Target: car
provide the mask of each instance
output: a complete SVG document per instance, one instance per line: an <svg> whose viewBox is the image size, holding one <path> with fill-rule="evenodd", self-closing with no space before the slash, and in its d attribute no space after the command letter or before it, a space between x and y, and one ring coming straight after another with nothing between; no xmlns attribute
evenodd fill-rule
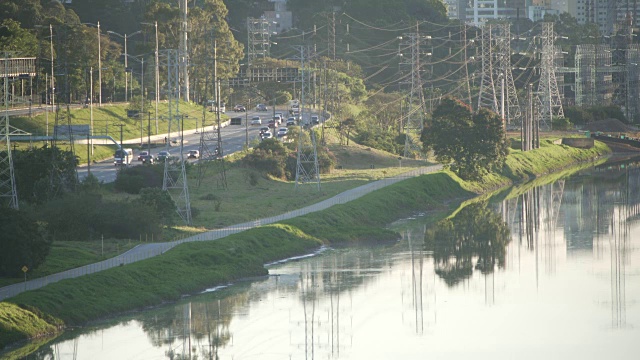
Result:
<svg viewBox="0 0 640 360"><path fill-rule="evenodd" d="M317 115L313 115L312 117L311 115L311 123L312 125L316 125L320 123L319 118Z"/></svg>
<svg viewBox="0 0 640 360"><path fill-rule="evenodd" d="M143 159L144 157L149 155L149 152L147 151L141 151L138 156L138 161L143 161Z"/></svg>
<svg viewBox="0 0 640 360"><path fill-rule="evenodd" d="M200 156L200 154L198 150L190 150L187 157L190 158L198 159Z"/></svg>
<svg viewBox="0 0 640 360"><path fill-rule="evenodd" d="M236 112L244 112L246 111L246 107L243 105L237 104L233 107L233 111Z"/></svg>
<svg viewBox="0 0 640 360"><path fill-rule="evenodd" d="M286 128L279 128L277 134L275 135L279 138L286 136L288 133L288 129Z"/></svg>
<svg viewBox="0 0 640 360"><path fill-rule="evenodd" d="M265 132L264 131L261 135L261 139L263 140L268 139L273 137L272 133L269 131Z"/></svg>
<svg viewBox="0 0 640 360"><path fill-rule="evenodd" d="M296 125L296 119L293 117L289 117L286 122L286 126L292 126Z"/></svg>
<svg viewBox="0 0 640 360"><path fill-rule="evenodd" d="M156 161L164 161L168 159L170 159L171 155L168 151L160 151L157 156L156 159Z"/></svg>
<svg viewBox="0 0 640 360"><path fill-rule="evenodd" d="M258 116L254 116L251 121L251 125L262 125L262 122L260 117Z"/></svg>
<svg viewBox="0 0 640 360"><path fill-rule="evenodd" d="M267 106L264 104L258 104L255 109L257 110L255 111L267 111L269 110Z"/></svg>
<svg viewBox="0 0 640 360"><path fill-rule="evenodd" d="M282 117L279 115L277 115L273 117L273 119L277 125L281 124L282 122Z"/></svg>
<svg viewBox="0 0 640 360"><path fill-rule="evenodd" d="M153 155L149 154L144 156L143 156L141 160L143 164L152 164L154 163L154 159Z"/></svg>
<svg viewBox="0 0 640 360"><path fill-rule="evenodd" d="M278 112L279 113L275 113L274 116L274 117L278 117L280 120L280 122L282 122L284 118L284 115L283 114Z"/></svg>
<svg viewBox="0 0 640 360"><path fill-rule="evenodd" d="M261 133L270 131L269 127L262 127L259 129L260 133Z"/></svg>
<svg viewBox="0 0 640 360"><path fill-rule="evenodd" d="M277 125L277 123L275 119L271 119L273 120L269 120L268 125L269 129L270 128L276 129L275 128Z"/></svg>

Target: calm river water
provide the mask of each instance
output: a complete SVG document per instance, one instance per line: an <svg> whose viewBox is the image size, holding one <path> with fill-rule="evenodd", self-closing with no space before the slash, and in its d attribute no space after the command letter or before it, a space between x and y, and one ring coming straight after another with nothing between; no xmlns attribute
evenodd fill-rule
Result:
<svg viewBox="0 0 640 360"><path fill-rule="evenodd" d="M473 202L439 223L429 225L424 214L391 225L403 236L399 241L342 249L328 249L314 257L269 266L271 276L184 298L181 302L67 332L30 355L30 359L372 359L635 359L639 358L640 321L640 227L640 171L634 164L610 165L593 168L547 185L510 190L484 202Z"/></svg>

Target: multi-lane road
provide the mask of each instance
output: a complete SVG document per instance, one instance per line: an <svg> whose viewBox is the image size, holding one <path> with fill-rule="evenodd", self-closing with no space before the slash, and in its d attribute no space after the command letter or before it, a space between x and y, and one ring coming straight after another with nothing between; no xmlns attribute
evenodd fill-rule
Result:
<svg viewBox="0 0 640 360"><path fill-rule="evenodd" d="M273 111L265 112L261 112L249 111L246 115L248 119L249 125L245 126L245 113L241 112L237 113L227 112L228 117L242 117L242 125L229 125L221 128L221 134L223 150L223 155L228 155L243 149L248 138L249 147L253 141L259 138L259 129L267 125L273 114ZM82 166L78 168L78 175L80 179L85 178L89 170L99 181L107 183L115 180L118 167L114 165L112 157L103 161L92 164L90 167ZM184 137L183 152L185 159L189 150L200 150L201 133L192 131L185 131ZM172 156L180 156L179 135L173 132L171 138L178 141L168 148ZM252 117L257 115L262 118L262 126L250 125ZM154 156L160 151L165 150L165 147L155 147L150 150ZM138 154L134 152L134 159L130 166L136 166L142 164L137 159ZM286 114L286 110L276 110L276 112ZM188 161L198 161L193 158ZM305 114L304 117L311 116Z"/></svg>

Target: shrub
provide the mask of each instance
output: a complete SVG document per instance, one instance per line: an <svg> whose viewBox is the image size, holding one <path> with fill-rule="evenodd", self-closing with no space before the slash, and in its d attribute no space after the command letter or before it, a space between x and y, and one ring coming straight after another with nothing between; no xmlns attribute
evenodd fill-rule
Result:
<svg viewBox="0 0 640 360"><path fill-rule="evenodd" d="M115 181L114 186L117 191L125 192L131 194L139 194L142 188L152 187L161 188L164 174L164 169L163 165L154 165L150 166L134 166L121 169L118 173Z"/></svg>

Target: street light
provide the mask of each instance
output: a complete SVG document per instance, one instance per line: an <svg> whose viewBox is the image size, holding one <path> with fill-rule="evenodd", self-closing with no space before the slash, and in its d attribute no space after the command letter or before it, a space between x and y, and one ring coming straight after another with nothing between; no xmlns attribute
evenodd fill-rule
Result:
<svg viewBox="0 0 640 360"><path fill-rule="evenodd" d="M127 91L128 93L128 71L127 73L128 67L128 63L127 42L127 38L143 32L140 30L130 34L126 34L122 35L116 32L112 31L107 31L107 33L114 35L116 35L124 39L124 46L125 68L125 102L128 102Z"/></svg>
<svg viewBox="0 0 640 360"><path fill-rule="evenodd" d="M100 23L98 20L97 24L89 23L81 23L84 25L89 25L97 27L98 41L98 70L99 76L98 74L99 80L98 78L99 86L99 106L103 105L102 104L102 79L101 72L102 74L101 59L101 40Z"/></svg>
<svg viewBox="0 0 640 360"><path fill-rule="evenodd" d="M142 25L155 26L155 120L156 134L158 134L158 114L159 92L159 60L158 25L156 20L154 24L148 23L143 22Z"/></svg>
<svg viewBox="0 0 640 360"><path fill-rule="evenodd" d="M51 67L51 99L52 111L55 111L55 83L54 64L53 41L53 33L52 26L50 23L49 27L50 37L50 45ZM49 136L48 107L47 100L47 96L45 96L45 102L46 124L46 136ZM34 26L38 28L42 28L45 26L38 25Z"/></svg>

